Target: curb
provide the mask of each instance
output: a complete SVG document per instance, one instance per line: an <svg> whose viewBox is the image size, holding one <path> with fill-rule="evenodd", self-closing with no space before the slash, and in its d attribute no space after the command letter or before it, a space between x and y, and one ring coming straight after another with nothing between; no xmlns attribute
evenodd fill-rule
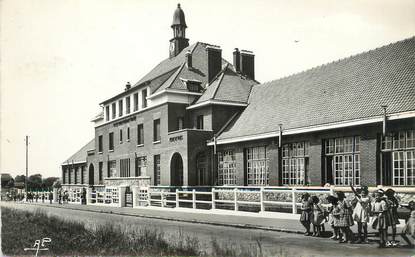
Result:
<svg viewBox="0 0 415 257"><path fill-rule="evenodd" d="M297 234L302 234L305 232L300 230L278 228L274 227L268 227L249 224L227 223L223 223L207 221L192 219L182 219L165 217L152 215L136 214L132 214L119 212L115 210L115 211L102 210L82 209L71 207L52 205L42 205L27 203L22 203L24 204L36 206L43 206L51 208L69 209L72 210L83 211L97 213L103 213L115 215L134 217L155 219L171 221L191 223L197 224L201 224L217 226L238 228L245 229L257 229L267 231L271 231L288 233Z"/></svg>

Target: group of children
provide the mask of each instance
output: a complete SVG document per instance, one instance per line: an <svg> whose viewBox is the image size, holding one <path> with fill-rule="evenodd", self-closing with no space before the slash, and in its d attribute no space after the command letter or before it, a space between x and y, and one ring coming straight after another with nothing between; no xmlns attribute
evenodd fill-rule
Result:
<svg viewBox="0 0 415 257"><path fill-rule="evenodd" d="M372 228L378 230L380 240L379 247L395 247L399 244L396 240L397 231L396 227L399 222L397 209L399 208L399 202L395 196L394 190L390 189L385 191L381 189L377 190L374 194L374 201L370 195L367 187L363 187L356 191L352 186L355 196L353 200L348 200L343 192L339 191L335 195L329 195L326 200L330 205L326 209L321 205L318 196L310 196L307 192L302 195L301 217L300 221L306 229L305 235L310 236L310 235L319 237L325 229L324 225L327 221L333 229L333 235L331 239L337 240L341 243L368 243L368 224L371 224ZM406 223L401 235L406 242L413 247L412 241L408 239L408 235L415 239L415 202L411 201L406 207L410 209L410 216L406 219ZM357 223L357 237L356 239L350 227ZM388 229L391 228L392 236L392 240L388 241ZM312 225L313 233L310 232Z"/></svg>

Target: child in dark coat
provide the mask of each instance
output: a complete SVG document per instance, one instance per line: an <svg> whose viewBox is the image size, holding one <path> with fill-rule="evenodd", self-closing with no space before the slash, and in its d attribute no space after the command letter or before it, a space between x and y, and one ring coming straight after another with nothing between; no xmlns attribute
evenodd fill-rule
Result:
<svg viewBox="0 0 415 257"><path fill-rule="evenodd" d="M385 194L387 198L386 200L388 205L388 217L390 225L392 229L392 241L388 241L385 246L397 246L398 244L396 240L396 224L400 224L398 216L397 210L399 206L399 202L397 198L395 196L395 192L394 190L390 188L386 190Z"/></svg>

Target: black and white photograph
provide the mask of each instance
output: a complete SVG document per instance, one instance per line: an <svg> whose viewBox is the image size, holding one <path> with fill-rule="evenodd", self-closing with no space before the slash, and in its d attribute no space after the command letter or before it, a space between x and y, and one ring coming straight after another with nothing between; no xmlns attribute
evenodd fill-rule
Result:
<svg viewBox="0 0 415 257"><path fill-rule="evenodd" d="M177 256L224 257L415 256L415 1L411 0L238 0L0 0L0 137L1 209L0 256Z"/></svg>

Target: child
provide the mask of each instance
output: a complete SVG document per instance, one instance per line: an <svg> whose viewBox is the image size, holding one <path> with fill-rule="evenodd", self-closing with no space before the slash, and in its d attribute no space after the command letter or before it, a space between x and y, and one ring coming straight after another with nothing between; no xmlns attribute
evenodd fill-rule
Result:
<svg viewBox="0 0 415 257"><path fill-rule="evenodd" d="M402 232L402 236L409 245L413 247L415 243L415 210L413 210L410 215L409 219L407 220L405 225L403 228ZM414 243L410 243L412 242L406 237L409 236L413 238Z"/></svg>
<svg viewBox="0 0 415 257"><path fill-rule="evenodd" d="M301 214L300 221L302 224L306 229L305 235L308 236L312 235L311 234L310 231L310 227L311 217L312 207L309 199L310 197L311 196L307 193L304 193L301 197L302 202L301 209Z"/></svg>
<svg viewBox="0 0 415 257"><path fill-rule="evenodd" d="M337 224L335 224L335 226L337 225L342 231L344 235L344 239L338 242L341 243L347 243L345 242L353 243L353 239L352 238L353 234L350 228L353 224L352 214L351 209L351 205L345 200L345 196L344 192L337 192L338 203L337 207L333 209L333 215L337 217Z"/></svg>
<svg viewBox="0 0 415 257"><path fill-rule="evenodd" d="M380 241L379 248L383 248L386 246L387 238L388 237L387 232L389 224L389 220L387 216L388 214L388 210L387 203L384 197L384 191L380 188L375 194L375 201L372 206L372 212L375 216L375 219L372 225L373 229L378 229L379 231Z"/></svg>
<svg viewBox="0 0 415 257"><path fill-rule="evenodd" d="M312 236L320 237L321 235L321 228L322 224L324 221L324 212L320 204L319 203L319 198L316 196L312 196L311 199L313 205L312 206L312 218L313 230L313 234Z"/></svg>
<svg viewBox="0 0 415 257"><path fill-rule="evenodd" d="M332 226L333 230L333 235L331 238L331 239L336 240L341 240L342 238L342 236L339 227L338 227L334 225L338 223L338 218L333 215L333 211L338 205L338 199L334 196L330 195L327 197L327 201L332 205L328 208L329 218L329 224Z"/></svg>
<svg viewBox="0 0 415 257"><path fill-rule="evenodd" d="M371 207L371 201L367 187L362 187L361 189L361 193L360 195L358 194L352 189L355 193L357 202L353 212L353 220L357 222L358 226L358 237L359 237L356 243L362 243L360 242L368 243L367 234L367 224L369 221L369 214ZM362 228L363 230L363 235L362 232Z"/></svg>
<svg viewBox="0 0 415 257"><path fill-rule="evenodd" d="M398 244L396 240L396 224L400 224L398 216L397 210L399 206L399 202L395 196L395 191L392 189L387 189L385 193L386 197L387 197L388 211L388 217L390 225L392 228L392 241L389 241L385 244L388 246L397 246Z"/></svg>

